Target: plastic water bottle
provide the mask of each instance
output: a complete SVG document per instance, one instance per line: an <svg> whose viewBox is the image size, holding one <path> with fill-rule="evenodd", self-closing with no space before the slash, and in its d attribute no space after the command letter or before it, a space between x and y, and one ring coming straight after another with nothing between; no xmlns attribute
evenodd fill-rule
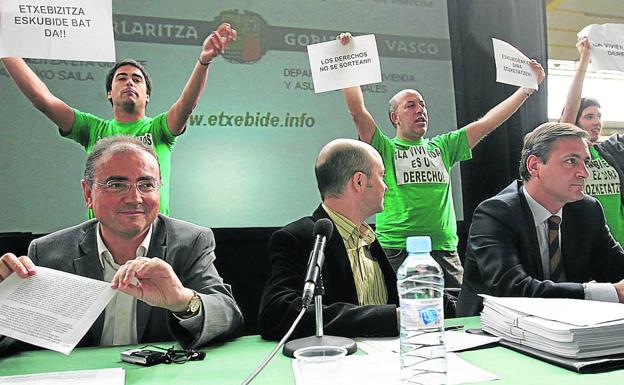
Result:
<svg viewBox="0 0 624 385"><path fill-rule="evenodd" d="M427 385L440 384L446 384L446 376L447 368L444 332L443 298L444 280L442 269L430 255L431 247L431 241L429 237L408 237L407 242L407 249L408 255L397 272L397 282L400 301L400 357L402 382Z"/></svg>

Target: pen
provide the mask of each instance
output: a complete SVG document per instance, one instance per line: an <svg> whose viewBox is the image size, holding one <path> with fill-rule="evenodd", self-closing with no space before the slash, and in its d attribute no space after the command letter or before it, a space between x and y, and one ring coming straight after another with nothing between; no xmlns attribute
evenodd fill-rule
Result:
<svg viewBox="0 0 624 385"><path fill-rule="evenodd" d="M462 324L458 325L448 326L444 327L444 330L447 331L463 329L464 327L464 325L460 325Z"/></svg>

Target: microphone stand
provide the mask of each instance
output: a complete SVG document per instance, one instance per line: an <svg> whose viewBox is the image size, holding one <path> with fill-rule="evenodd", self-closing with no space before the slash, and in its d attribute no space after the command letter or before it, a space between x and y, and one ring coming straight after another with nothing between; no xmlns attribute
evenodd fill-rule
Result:
<svg viewBox="0 0 624 385"><path fill-rule="evenodd" d="M354 340L349 338L328 335L324 335L323 325L322 302L322 296L324 293L324 289L322 275L320 274L315 288L314 297L316 331L314 336L306 337L293 340L285 344L283 350L283 355L294 358L294 352L301 348L315 346L342 347L346 349L348 354L352 354L357 350L357 346Z"/></svg>

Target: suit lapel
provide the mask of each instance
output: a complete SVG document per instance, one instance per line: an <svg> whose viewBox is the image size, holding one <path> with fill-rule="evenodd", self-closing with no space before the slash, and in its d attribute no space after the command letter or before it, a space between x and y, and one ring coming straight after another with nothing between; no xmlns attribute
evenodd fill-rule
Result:
<svg viewBox="0 0 624 385"><path fill-rule="evenodd" d="M531 210L522 191L522 186L518 190L518 195L520 200L522 215L522 237L526 239L521 240L523 243L528 245L527 249L531 256L531 260L533 261L535 270L538 274L538 279L544 279L544 275L539 244L536 231L534 219Z"/></svg>
<svg viewBox="0 0 624 385"><path fill-rule="evenodd" d="M166 256L166 252L167 248L166 243L166 228L160 214L155 222L149 247L146 257L151 258L157 257L164 260ZM137 337L140 342L144 334L152 312L152 307L142 301L137 300Z"/></svg>
<svg viewBox="0 0 624 385"><path fill-rule="evenodd" d="M103 271L99 257L97 247L96 231L97 227L97 221L93 221L88 223L83 232L82 240L79 243L79 257L73 260L75 272L78 275L98 280L103 281ZM89 332L92 334L93 345L99 345L103 328L104 320L104 312L102 312L91 327Z"/></svg>
<svg viewBox="0 0 624 385"><path fill-rule="evenodd" d="M397 279L396 274L383 250L377 239L372 243L370 248L371 254L378 262L381 270L383 274L384 279L388 296L387 302L390 304L394 304L399 305L399 302L397 288Z"/></svg>

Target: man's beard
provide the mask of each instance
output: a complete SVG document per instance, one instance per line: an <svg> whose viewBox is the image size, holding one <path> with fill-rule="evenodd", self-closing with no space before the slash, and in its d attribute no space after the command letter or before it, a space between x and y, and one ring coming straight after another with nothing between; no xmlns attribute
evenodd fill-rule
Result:
<svg viewBox="0 0 624 385"><path fill-rule="evenodd" d="M132 100L126 100L121 102L120 106L124 112L129 113L135 113L136 111L136 103Z"/></svg>

